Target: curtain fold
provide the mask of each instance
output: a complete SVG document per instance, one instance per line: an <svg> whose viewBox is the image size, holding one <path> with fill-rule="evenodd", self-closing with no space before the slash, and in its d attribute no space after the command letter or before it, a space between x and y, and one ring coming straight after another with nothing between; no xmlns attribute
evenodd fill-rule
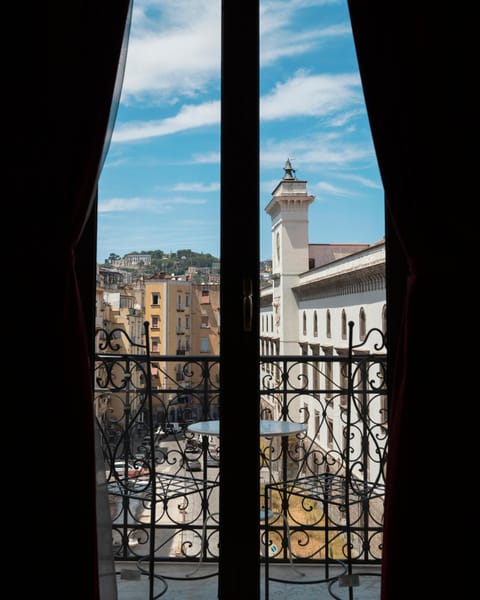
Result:
<svg viewBox="0 0 480 600"><path fill-rule="evenodd" d="M58 289L58 316L53 347L63 360L63 387L54 410L61 414L64 426L58 429L55 442L58 448L68 448L69 467L62 492L73 527L68 538L72 543L74 569L77 574L74 587L76 596L93 600L114 597L100 592L100 567L106 564L102 555L111 544L98 535L102 528L97 511L97 493L93 399L93 377L91 360L94 334L96 241L95 207L98 179L109 142L118 104L125 62L132 0L70 0L66 2L50 2L48 20L49 60L48 64L49 104L48 123L50 176L47 201L37 208L50 220L41 251L57 259L49 262L51 280L64 283ZM102 578L102 590L106 589Z"/></svg>
<svg viewBox="0 0 480 600"><path fill-rule="evenodd" d="M348 0L349 9L358 62L372 135L385 192L386 224L389 366L392 370L389 412L389 447L385 504L382 573L382 600L406 599L414 592L419 597L435 597L436 588L442 596L445 582L422 576L430 551L444 547L446 533L439 515L442 508L438 501L445 469L440 450L450 401L439 375L437 350L445 347L446 331L437 306L449 311L456 287L446 284L446 277L455 278L457 250L463 245L460 228L463 218L454 214L447 199L457 198L463 204L456 188L460 185L463 169L458 158L465 146L465 124L471 116L463 102L463 82L458 70L467 58L460 39L465 15L437 3ZM453 496L448 493L444 500L451 507Z"/></svg>

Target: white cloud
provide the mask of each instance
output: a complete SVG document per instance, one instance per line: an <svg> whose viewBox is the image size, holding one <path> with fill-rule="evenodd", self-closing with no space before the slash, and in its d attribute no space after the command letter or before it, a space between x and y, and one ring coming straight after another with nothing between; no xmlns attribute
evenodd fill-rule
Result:
<svg viewBox="0 0 480 600"><path fill-rule="evenodd" d="M364 114L364 108L360 109L349 111L336 115L329 120L329 125L333 127L342 127L360 115Z"/></svg>
<svg viewBox="0 0 480 600"><path fill-rule="evenodd" d="M129 42L122 96L122 100L127 103L141 100L144 95L155 95L164 102L167 98L173 101L179 96L191 96L205 89L211 81L218 81L220 74L221 33L220 28L220 3L207 0L173 0L158 2L149 1L136 3L134 19Z"/></svg>
<svg viewBox="0 0 480 600"><path fill-rule="evenodd" d="M206 204L208 200L182 197L176 197L165 199L157 199L137 197L130 198L112 198L99 201L98 213L128 212L137 211L161 213L165 213L175 209L175 207L182 204L193 205L199 205Z"/></svg>
<svg viewBox="0 0 480 600"><path fill-rule="evenodd" d="M157 201L152 199L136 197L130 198L115 198L100 200L98 207L98 212L103 213L120 212L142 210L149 210L155 207Z"/></svg>
<svg viewBox="0 0 480 600"><path fill-rule="evenodd" d="M183 197L177 197L172 200L174 205L184 204L191 205L203 205L207 203L207 200L202 198L201 200L200 198L196 199Z"/></svg>
<svg viewBox="0 0 480 600"><path fill-rule="evenodd" d="M204 126L218 125L220 121L220 101L213 101L197 105L185 105L175 116L157 121L119 123L113 133L112 138L112 143L119 142L126 142L154 137L166 136L171 134Z"/></svg>
<svg viewBox="0 0 480 600"><path fill-rule="evenodd" d="M291 27L295 16L301 13L301 9L310 9L314 7L320 7L332 4L339 4L344 0L262 0L260 3L260 28L265 33L275 30Z"/></svg>
<svg viewBox="0 0 480 600"><path fill-rule="evenodd" d="M368 188L373 189L382 189L383 186L377 181L367 178L352 174L346 174L342 177L347 180L351 180L356 182Z"/></svg>
<svg viewBox="0 0 480 600"><path fill-rule="evenodd" d="M283 119L301 116L327 116L354 106L363 106L363 98L361 92L360 80L358 74L322 75L309 75L299 70L296 75L284 83L279 83L272 92L261 98L260 105L260 115L263 120ZM213 101L195 105L184 105L176 115L162 120L154 121L119 123L112 134L112 142L126 142L167 135L204 126L218 125L220 121L220 101ZM351 110L337 118L336 125L346 122L359 113L359 110Z"/></svg>
<svg viewBox="0 0 480 600"><path fill-rule="evenodd" d="M301 173L296 173L300 179L305 178L307 172L323 170L340 170L351 167L357 161L371 161L371 147L361 143L356 143L348 140L338 133L334 134L305 135L297 138L292 137L279 140L269 140L264 143L260 152L261 168L274 168L283 167L287 158L291 160L294 169L297 165L301 166Z"/></svg>
<svg viewBox="0 0 480 600"><path fill-rule="evenodd" d="M340 196L347 196L352 195L352 190L350 190L336 186L326 181L320 181L312 186L314 190L319 190L317 191L325 192L331 195Z"/></svg>
<svg viewBox="0 0 480 600"><path fill-rule="evenodd" d="M217 183L204 184L206 183L178 183L172 188L177 191L202 192L207 192L218 191L220 188L220 184L216 182Z"/></svg>
<svg viewBox="0 0 480 600"><path fill-rule="evenodd" d="M341 24L319 29L303 31L299 32L295 30L291 31L286 31L281 29L264 34L261 39L260 46L260 61L261 67L270 66L284 58L298 56L307 53L328 42L333 38L351 36L351 29L349 25L345 24Z"/></svg>
<svg viewBox="0 0 480 600"><path fill-rule="evenodd" d="M134 5L133 23L130 35L122 93L122 102L128 104L148 102L166 104L179 102L181 98L193 98L202 93L211 92L213 87L218 98L221 66L221 23L220 0L138 0ZM283 58L302 55L331 40L352 35L349 22L330 24L322 28L308 29L303 22L300 28L295 18L301 17L303 9L335 3L339 0L277 0L272 2L262 1L260 8L260 59L262 66L272 65Z"/></svg>
<svg viewBox="0 0 480 600"><path fill-rule="evenodd" d="M208 153L193 154L192 158L192 162L198 164L220 164L221 157L220 152L206 152Z"/></svg>
<svg viewBox="0 0 480 600"><path fill-rule="evenodd" d="M297 116L326 116L353 106L361 105L363 101L359 74L319 75L309 75L302 71L298 71L295 76L283 83L278 83L272 92L261 99L260 106L260 113L261 119L266 120L278 119Z"/></svg>

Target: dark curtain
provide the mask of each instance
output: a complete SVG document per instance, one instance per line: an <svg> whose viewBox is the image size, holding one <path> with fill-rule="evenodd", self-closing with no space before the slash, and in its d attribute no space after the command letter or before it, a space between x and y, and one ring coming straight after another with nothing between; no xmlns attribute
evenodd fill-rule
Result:
<svg viewBox="0 0 480 600"><path fill-rule="evenodd" d="M64 464L62 483L57 489L55 529L57 561L64 556L70 557L71 568L62 575L72 595L87 600L100 598L113 598L113 585L108 586L102 576L114 563L107 560L109 548L111 553L111 532L107 540L97 532L109 530L102 521L110 517L104 503L99 502L96 475L92 363L95 307L96 225L96 200L98 179L109 142L119 100L129 31L131 0L68 0L68 2L50 2L48 20L48 113L40 116L48 123L48 192L45 198L38 199L33 211L42 224L42 238L34 233L44 276L53 286L47 292L55 299L56 319L49 318L46 323L54 348L50 363L53 374L61 364L63 379L61 384L52 377L47 415L53 417L46 432L55 447L53 456Z"/></svg>
<svg viewBox="0 0 480 600"><path fill-rule="evenodd" d="M464 196L460 194L465 168L462 164L471 115L465 103L466 64L468 56L463 45L464 22L474 16L440 3L348 0L356 50L370 124L385 193L386 224L388 333L391 394L382 576L382 600L443 597L453 578L429 575L424 561L436 560L434 570L440 570L453 538L445 523L453 513L457 496L455 483L444 485L449 463L445 461L445 436L453 415L449 410L451 402L446 391L447 375L439 371L440 352L447 349L446 336L449 329L453 297L457 292L458 257L462 242ZM458 204L452 211L452 199Z"/></svg>
<svg viewBox="0 0 480 600"><path fill-rule="evenodd" d="M458 526L461 507L453 503L460 482L445 477L447 453L440 440L452 435L443 375L438 371L439 357L434 351L445 349L445 329L436 317L458 291L457 270L464 240L461 229L469 196L465 195L463 158L471 132L473 112L467 102L466 75L476 73L464 50L465 22L474 23L473 6L463 4L461 9L439 3L348 0L355 44L371 128L386 197L388 337L391 373L390 426L382 575L382 600L436 597L434 589L445 590L449 578L427 573L424 561L432 556L440 561L455 550L450 531ZM52 517L35 539L42 552L50 539L49 570L45 572L50 592L57 578L70 594L90 600L100 598L99 547L96 507L95 450L92 402L91 337L94 328L95 204L97 182L115 112L129 19L130 0L73 0L48 2L48 73L36 44L30 53L17 54L12 114L18 115L15 143L6 149L20 203L10 202L17 217L8 220L26 240L24 258L29 261L16 267L25 281L21 315L32 315L32 300L40 300L43 331L37 337L31 360L40 367L29 373L29 382L43 384L27 393L18 416L41 432L35 448L46 468L55 467L55 478L41 473ZM36 34L45 30L33 19L26 23L19 14L14 35L19 42ZM48 93L43 92L48 75Z"/></svg>

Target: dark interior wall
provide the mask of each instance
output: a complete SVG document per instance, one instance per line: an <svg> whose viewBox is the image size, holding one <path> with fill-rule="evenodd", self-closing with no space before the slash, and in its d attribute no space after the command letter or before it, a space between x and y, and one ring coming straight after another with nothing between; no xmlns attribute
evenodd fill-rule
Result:
<svg viewBox="0 0 480 600"><path fill-rule="evenodd" d="M477 194L471 157L477 142L472 128L476 124L475 49L466 45L479 36L468 28L476 23L475 6L409 2L388 3L350 0L358 53L379 160L390 151L404 157L396 162L395 185L390 183L388 170L383 171L387 200L405 213L404 229L399 230L397 214L387 216L387 268L389 319L389 352L397 390L395 400L408 399L405 407L393 406L396 461L400 463L389 465L390 497L383 600L412 597L412 585L419 598L468 597L469 577L458 580L466 561L453 563L453 558L465 558L465 513L475 518L473 494L464 485L472 480L467 442L475 439L475 427L470 415L475 406L475 361L467 353L474 335L477 299L473 280L465 287L464 268L476 278L476 264L469 261L476 236L474 212ZM85 325L79 327L74 317L79 311L78 296L72 302L72 246L67 242L73 219L67 195L61 193L61 182L75 189L69 166L84 148L74 132L94 90L84 87L85 103L71 103L63 96L71 84L72 57L82 58L71 46L79 38L91 58L92 42L78 19L76 35L69 35L61 15L72 3L50 2L48 27L39 27L45 18L27 20L19 13L13 21L18 41L28 41L31 54L17 52L10 121L19 124L7 149L7 174L16 190L9 206L8 223L22 249L13 265L20 291L19 313L11 333L20 348L17 385L5 402L4 421L15 431L28 432L27 455L44 465L35 472L39 484L21 520L27 522L35 505L37 523L27 525L30 543L27 551L45 557L48 568L35 584L55 596L75 589L76 596L90 600L98 595L98 574L95 570L95 481L92 467L93 439L84 429L89 415L78 417L74 408L90 398L81 379L85 364L81 348L92 312L92 223L87 224L75 265ZM82 19L95 14L96 3L78 1L73 4ZM406 233L420 260L412 264L402 234ZM394 108L385 119L386 91L394 92ZM428 557L438 562L433 572L425 568ZM103 4L106 18L114 8L114 1ZM45 46L55 59L45 67ZM62 131L68 132L60 146L55 136ZM35 314L35 329L24 327ZM414 109L414 116L404 118L407 109ZM63 52L62 67L54 56ZM28 363L22 358L29 347Z"/></svg>

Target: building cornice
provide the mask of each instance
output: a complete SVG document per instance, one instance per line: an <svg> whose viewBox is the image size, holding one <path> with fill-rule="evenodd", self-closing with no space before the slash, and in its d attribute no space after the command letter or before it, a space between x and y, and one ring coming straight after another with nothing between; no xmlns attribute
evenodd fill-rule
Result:
<svg viewBox="0 0 480 600"><path fill-rule="evenodd" d="M348 272L336 273L329 276L308 281L292 288L296 298L299 300L304 300L319 296L323 297L342 296L373 291L381 289L385 289L385 264L381 263Z"/></svg>

